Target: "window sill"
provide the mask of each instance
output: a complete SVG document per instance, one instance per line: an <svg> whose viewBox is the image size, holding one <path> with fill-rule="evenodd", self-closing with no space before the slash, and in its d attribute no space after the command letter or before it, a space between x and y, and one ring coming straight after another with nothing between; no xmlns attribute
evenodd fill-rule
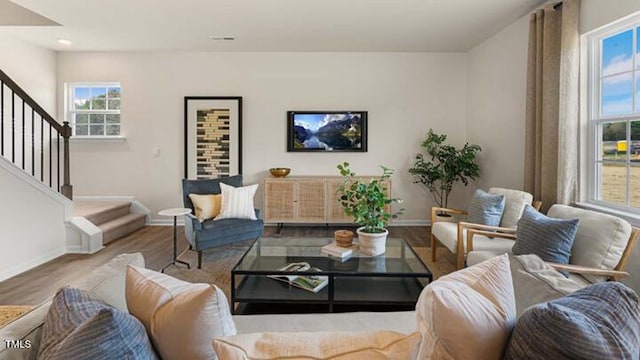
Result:
<svg viewBox="0 0 640 360"><path fill-rule="evenodd" d="M626 211L592 203L579 202L574 205L577 207L595 211L604 213L616 216L624 219L628 221L632 226L636 227L640 227L640 214L632 212Z"/></svg>
<svg viewBox="0 0 640 360"><path fill-rule="evenodd" d="M124 142L126 141L126 137L124 136L74 136L70 137L70 142Z"/></svg>

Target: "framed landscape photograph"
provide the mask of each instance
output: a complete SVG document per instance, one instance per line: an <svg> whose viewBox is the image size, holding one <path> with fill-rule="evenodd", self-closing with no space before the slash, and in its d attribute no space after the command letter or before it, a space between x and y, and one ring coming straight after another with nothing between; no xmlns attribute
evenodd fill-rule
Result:
<svg viewBox="0 0 640 360"><path fill-rule="evenodd" d="M292 152L367 152L367 111L287 111L287 151Z"/></svg>
<svg viewBox="0 0 640 360"><path fill-rule="evenodd" d="M221 97L188 96L184 98L185 135L185 159L184 176L188 179L210 179L241 174L242 170L242 97L235 96Z"/></svg>

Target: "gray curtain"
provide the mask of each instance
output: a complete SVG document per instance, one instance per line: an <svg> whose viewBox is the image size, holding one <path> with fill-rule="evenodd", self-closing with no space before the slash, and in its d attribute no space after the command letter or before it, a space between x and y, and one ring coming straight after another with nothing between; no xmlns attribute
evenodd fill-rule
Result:
<svg viewBox="0 0 640 360"><path fill-rule="evenodd" d="M527 85L525 142L524 189L533 194L535 199L542 200L544 211L556 203L567 204L573 202L576 196L578 165L579 83L579 37L578 24L580 0L565 0L561 5L551 6L538 10L530 16Z"/></svg>

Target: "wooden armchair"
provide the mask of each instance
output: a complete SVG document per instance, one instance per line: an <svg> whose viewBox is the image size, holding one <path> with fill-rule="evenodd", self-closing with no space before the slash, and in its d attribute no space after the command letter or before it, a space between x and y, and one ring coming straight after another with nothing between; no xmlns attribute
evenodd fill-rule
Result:
<svg viewBox="0 0 640 360"><path fill-rule="evenodd" d="M532 204L538 211L543 203L533 200L533 195L523 191L499 188L490 188L489 193L505 195L505 207L499 227L495 227L462 221L453 223L438 220L438 214L446 214L463 216L467 214L466 210L433 207L431 211L431 239L432 261L436 262L436 250L438 242L443 245L456 256L456 264L458 269L465 267L465 258L468 251L466 239L468 229L484 230L488 232L515 233L515 229L518 220L522 214L525 204ZM513 240L485 237L481 240L478 236L475 243L476 249L499 252L512 247Z"/></svg>
<svg viewBox="0 0 640 360"><path fill-rule="evenodd" d="M610 215L563 205L553 205L548 213L549 217L564 219L580 219L569 264L547 263L556 269L571 273L569 277L582 286L586 286L596 282L608 280L619 280L623 277L629 275L624 270L640 233L640 229L633 227L623 219ZM477 237L491 237L514 241L516 240L516 233L497 233L479 229L468 229L467 234L468 265L472 265L505 252L480 251L474 248Z"/></svg>

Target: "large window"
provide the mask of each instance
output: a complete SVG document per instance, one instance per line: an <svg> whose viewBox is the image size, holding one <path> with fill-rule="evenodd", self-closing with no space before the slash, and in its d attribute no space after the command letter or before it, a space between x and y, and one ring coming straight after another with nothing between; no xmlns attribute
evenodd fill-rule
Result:
<svg viewBox="0 0 640 360"><path fill-rule="evenodd" d="M640 15L599 31L589 37L589 109L588 116L590 132L590 162L589 197L592 202L611 207L630 210L640 210Z"/></svg>
<svg viewBox="0 0 640 360"><path fill-rule="evenodd" d="M104 83L96 84L74 83L68 85L68 104L70 123L73 129L73 135L77 137L117 137L121 136L121 116L120 112L121 98L121 89L119 83Z"/></svg>

